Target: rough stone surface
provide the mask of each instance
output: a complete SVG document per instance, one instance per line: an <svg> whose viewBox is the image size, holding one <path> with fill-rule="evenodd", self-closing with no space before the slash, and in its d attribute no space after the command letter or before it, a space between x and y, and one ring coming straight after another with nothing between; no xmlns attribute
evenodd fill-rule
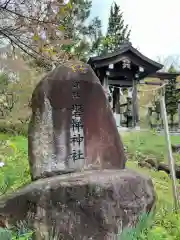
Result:
<svg viewBox="0 0 180 240"><path fill-rule="evenodd" d="M38 240L63 239L68 240L72 239L77 240L111 240L118 239L117 234L122 232L122 229L135 226L140 215L144 213L152 210L155 204L155 192L151 180L133 171L127 170L96 170L62 175L36 181L7 197L0 200L0 215L5 217L7 221L10 225L18 221L27 221L30 227L32 225L35 231L34 239Z"/></svg>
<svg viewBox="0 0 180 240"><path fill-rule="evenodd" d="M171 147L172 145L172 151L175 152L180 153L180 144L175 144L177 145L172 144Z"/></svg>
<svg viewBox="0 0 180 240"><path fill-rule="evenodd" d="M32 98L32 115L29 127L29 134L28 138L29 146L29 159L31 175L33 180L48 176L87 169L124 169L126 160L123 147L108 100L100 83L94 72L88 64L84 65L85 71L73 71L73 62L71 65L58 67L48 74L37 86L34 91ZM74 161L68 159L72 153L71 142L72 106L77 105L84 107L81 117L83 127L82 132L84 138L81 149L84 153L84 159L79 157ZM78 94L74 92L73 88L79 84ZM78 97L72 94L78 95Z"/></svg>

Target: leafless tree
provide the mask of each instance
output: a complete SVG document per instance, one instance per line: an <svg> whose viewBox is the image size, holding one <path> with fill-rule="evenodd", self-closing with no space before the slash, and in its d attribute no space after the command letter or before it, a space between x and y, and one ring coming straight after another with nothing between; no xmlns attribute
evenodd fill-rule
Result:
<svg viewBox="0 0 180 240"><path fill-rule="evenodd" d="M171 66L172 66L178 71L180 71L180 56L178 55L171 55L167 56L159 56L157 57L157 61L163 65L164 66L162 70L163 71L168 71L170 67Z"/></svg>
<svg viewBox="0 0 180 240"><path fill-rule="evenodd" d="M62 0L6 0L0 0L0 41L6 46L3 48L1 48L1 55L7 51L7 43L11 46L10 50L14 49L17 47L23 52L35 59L40 59L40 61L47 63L52 62L56 62L59 56L63 57L62 56L62 52L60 50L60 46L63 44L69 43L69 39L65 39L64 32L65 32L62 26L63 20L66 14L68 14L68 10L72 7L70 3L64 5Z"/></svg>

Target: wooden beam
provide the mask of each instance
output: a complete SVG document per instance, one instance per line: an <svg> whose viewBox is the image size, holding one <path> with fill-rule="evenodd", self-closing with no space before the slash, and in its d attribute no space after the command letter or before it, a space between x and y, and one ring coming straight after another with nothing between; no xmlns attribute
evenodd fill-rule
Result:
<svg viewBox="0 0 180 240"><path fill-rule="evenodd" d="M175 78L180 75L180 73L175 73L161 72L158 72L148 75L149 76L147 77L158 78L162 80L166 79L170 79Z"/></svg>
<svg viewBox="0 0 180 240"><path fill-rule="evenodd" d="M113 69L108 69L107 72L109 72L108 78L109 77L115 78L113 77L118 78L123 77L125 76L131 78L132 78L134 74L133 74L132 70L128 69L130 70L126 69L115 70Z"/></svg>
<svg viewBox="0 0 180 240"><path fill-rule="evenodd" d="M144 82L144 84L149 85L159 86L163 85L163 82Z"/></svg>
<svg viewBox="0 0 180 240"><path fill-rule="evenodd" d="M127 88L132 87L132 83L131 85L124 85L120 84L122 85L116 84L109 84L109 86L118 87L123 88Z"/></svg>
<svg viewBox="0 0 180 240"><path fill-rule="evenodd" d="M131 86L132 85L132 81L126 80L112 80L108 79L108 84L111 85L127 86Z"/></svg>

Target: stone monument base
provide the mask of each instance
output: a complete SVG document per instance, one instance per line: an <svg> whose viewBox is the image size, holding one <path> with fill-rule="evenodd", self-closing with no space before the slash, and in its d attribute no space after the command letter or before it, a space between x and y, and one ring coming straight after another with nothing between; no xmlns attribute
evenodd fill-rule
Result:
<svg viewBox="0 0 180 240"><path fill-rule="evenodd" d="M27 223L29 227L34 229L34 239L38 240L61 239L71 240L69 239L81 240L85 239L104 240L116 239L125 227L134 227L137 223L140 215L144 213L149 213L154 207L156 198L154 188L151 179L141 175L131 170L126 169L124 170L95 170L69 174L43 179L35 181L12 194L0 200L0 215L7 219L9 226L17 224L17 221L23 221Z"/></svg>

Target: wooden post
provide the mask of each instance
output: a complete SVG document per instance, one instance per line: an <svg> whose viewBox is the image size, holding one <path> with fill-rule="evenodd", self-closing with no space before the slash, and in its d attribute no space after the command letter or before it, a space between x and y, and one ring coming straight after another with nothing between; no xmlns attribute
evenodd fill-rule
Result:
<svg viewBox="0 0 180 240"><path fill-rule="evenodd" d="M137 127L135 126L137 125L139 121L138 107L137 103L138 105L137 98L137 81L133 79L132 82L133 80L133 86L132 101L132 115L133 123L133 127Z"/></svg>
<svg viewBox="0 0 180 240"><path fill-rule="evenodd" d="M178 126L180 130L180 101L178 101Z"/></svg>
<svg viewBox="0 0 180 240"><path fill-rule="evenodd" d="M119 127L120 123L120 89L118 88L116 88L116 99L115 108L116 118L117 124Z"/></svg>
<svg viewBox="0 0 180 240"><path fill-rule="evenodd" d="M119 121L119 126L121 126L121 112L120 105L121 97L121 93L120 88L118 88L119 92L118 91L119 96L118 107Z"/></svg>
<svg viewBox="0 0 180 240"><path fill-rule="evenodd" d="M119 114L120 112L120 101L119 103L120 97L120 89L118 88L116 88L116 95L117 93L116 98L116 113Z"/></svg>
<svg viewBox="0 0 180 240"><path fill-rule="evenodd" d="M163 120L164 130L166 141L168 152L168 159L169 165L172 181L173 196L174 200L174 205L176 211L178 207L178 199L177 188L176 181L175 166L174 159L172 153L171 141L170 138L169 129L167 115L165 101L165 94L163 89L161 92L160 102L161 112Z"/></svg>
<svg viewBox="0 0 180 240"><path fill-rule="evenodd" d="M103 82L103 86L105 90L108 90L108 78L109 77L105 76Z"/></svg>
<svg viewBox="0 0 180 240"><path fill-rule="evenodd" d="M113 113L115 113L116 109L116 103L117 93L116 89L118 88L114 87L112 95L113 101Z"/></svg>
<svg viewBox="0 0 180 240"><path fill-rule="evenodd" d="M129 127L133 127L133 117L131 118L131 117L133 113L132 108L131 110L132 106L132 99L128 97L127 98L127 120L126 124L127 128ZM131 126L129 125L130 121L131 120Z"/></svg>
<svg viewBox="0 0 180 240"><path fill-rule="evenodd" d="M148 115L147 113L149 125L152 130L152 107L149 107L148 110Z"/></svg>

